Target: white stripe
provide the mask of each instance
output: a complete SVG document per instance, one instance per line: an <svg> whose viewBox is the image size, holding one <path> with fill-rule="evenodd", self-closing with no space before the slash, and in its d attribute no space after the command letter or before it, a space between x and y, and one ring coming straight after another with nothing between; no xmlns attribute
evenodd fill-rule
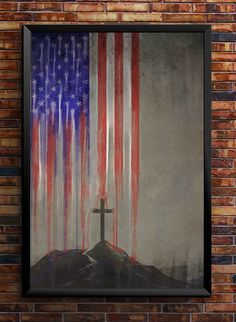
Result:
<svg viewBox="0 0 236 322"><path fill-rule="evenodd" d="M56 249L63 249L64 245L63 244L63 233L64 235L63 229L64 207L64 194L64 188L63 155L63 143L62 120L62 109L61 105L62 95L62 86L60 83L60 88L58 104L58 123L57 148L57 174L56 178L57 196L57 222L56 220L55 224L57 227L55 239L55 245Z"/></svg>
<svg viewBox="0 0 236 322"><path fill-rule="evenodd" d="M76 166L77 168L76 161L76 152L75 131L74 110L71 110L72 135L71 144L71 169L72 179L71 177L72 183L71 200L71 204L68 223L69 228L68 231L70 232L69 235L68 248L76 248L76 238L75 240L76 234L76 196L76 180L77 182L76 173Z"/></svg>
<svg viewBox="0 0 236 322"><path fill-rule="evenodd" d="M107 176L107 184L106 182L107 190L107 197L108 207L114 208L115 204L115 191L114 168L114 103L115 69L115 33L107 33L107 51L106 80L107 78L106 87L107 121L106 146L106 150L107 170L106 168ZM106 226L105 235L107 240L112 241L113 221L112 216L106 215Z"/></svg>
<svg viewBox="0 0 236 322"><path fill-rule="evenodd" d="M89 92L90 98L89 96L90 104L89 102L90 116L90 147L89 156L90 160L89 179L89 201L90 211L97 206L98 186L98 174L97 170L98 164L98 153L97 149L98 129L98 71L98 33L90 33L89 36ZM97 242L99 238L99 232L97 228L99 223L97 220L97 216L92 213L91 214L92 217L90 221L91 222L90 229L90 235L91 245Z"/></svg>
<svg viewBox="0 0 236 322"><path fill-rule="evenodd" d="M125 202L124 209L126 213L124 214L127 218L126 227L130 227L127 233L129 239L126 245L126 249L129 249L129 253L130 255L131 239L131 231L130 229L131 225L130 220L131 222L131 196L130 192L131 180L131 114L132 110L131 101L131 33L124 33L124 38L123 61L123 92L124 114L124 134L123 138L124 160L124 196Z"/></svg>

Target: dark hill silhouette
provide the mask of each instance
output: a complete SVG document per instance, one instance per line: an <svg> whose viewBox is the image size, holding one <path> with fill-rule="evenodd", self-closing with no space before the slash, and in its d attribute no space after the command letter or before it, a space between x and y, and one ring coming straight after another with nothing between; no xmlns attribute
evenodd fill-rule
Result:
<svg viewBox="0 0 236 322"><path fill-rule="evenodd" d="M175 280L163 274L154 266L143 265L136 261L132 261L125 251L112 245L107 241L104 240L96 244L93 248L83 252L78 249L74 249L66 251L61 251L55 250L45 256L37 263L31 267L31 278L32 288L122 288L186 288L185 282Z"/></svg>

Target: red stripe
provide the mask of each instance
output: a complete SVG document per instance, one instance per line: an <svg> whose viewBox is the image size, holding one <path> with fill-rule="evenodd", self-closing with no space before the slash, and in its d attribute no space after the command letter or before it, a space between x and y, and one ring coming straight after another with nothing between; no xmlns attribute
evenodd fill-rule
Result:
<svg viewBox="0 0 236 322"><path fill-rule="evenodd" d="M106 80L106 33L101 33L101 31L98 35L98 172L100 183L100 188L99 192L101 198L105 198L106 194L106 161L107 163L106 156L106 133L107 129L106 122Z"/></svg>
<svg viewBox="0 0 236 322"><path fill-rule="evenodd" d="M38 119L33 119L32 126L32 139L31 137L32 143L31 147L32 163L32 174L33 194L33 201L34 209L33 207L34 223L34 229L35 247L37 247L37 218L36 212L38 207L38 199L39 179L39 123Z"/></svg>
<svg viewBox="0 0 236 322"><path fill-rule="evenodd" d="M46 171L47 185L47 232L48 252L52 250L51 230L52 218L53 187L54 181L54 168L55 160L56 144L53 124L50 122L48 122L48 134L47 155Z"/></svg>
<svg viewBox="0 0 236 322"><path fill-rule="evenodd" d="M131 136L132 143L131 144L131 207L131 220L132 242L131 248L132 256L133 260L136 260L137 236L137 220L138 210L139 170L139 103L140 105L139 98L139 33L132 33L132 47L131 56L132 54L131 63L131 95L132 113Z"/></svg>
<svg viewBox="0 0 236 322"><path fill-rule="evenodd" d="M123 33L115 33L115 90L114 125L114 135L115 149L114 162L115 176L116 198L116 209L114 214L113 237L113 242L117 247L118 239L118 222L119 200L121 196L122 191L123 175Z"/></svg>
<svg viewBox="0 0 236 322"><path fill-rule="evenodd" d="M69 211L69 207L71 199L72 184L71 177L72 179L71 159L71 148L72 130L71 125L69 120L67 127L65 128L65 132L66 152L65 159L66 159L64 172L65 170L65 182L64 186L65 198L65 204L64 233L64 249L67 250L68 232Z"/></svg>
<svg viewBox="0 0 236 322"><path fill-rule="evenodd" d="M80 200L80 209L81 223L82 243L81 247L83 251L85 248L85 239L86 235L85 224L85 203L87 195L88 190L87 165L87 160L88 156L87 147L87 137L86 122L86 118L84 113L82 113L80 117L80 127L79 125L80 133L80 140L81 162L81 179Z"/></svg>

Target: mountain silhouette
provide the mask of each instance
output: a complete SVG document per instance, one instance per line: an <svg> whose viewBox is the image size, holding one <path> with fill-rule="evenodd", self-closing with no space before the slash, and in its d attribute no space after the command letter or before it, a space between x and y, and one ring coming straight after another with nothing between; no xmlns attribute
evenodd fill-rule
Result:
<svg viewBox="0 0 236 322"><path fill-rule="evenodd" d="M186 288L186 282L176 280L161 273L155 266L149 265L144 265L131 259L127 253L122 249L114 246L105 240L98 243L92 248L85 251L78 249L74 249L66 251L61 251L55 250L46 255L31 267L31 282L32 288L121 288Z"/></svg>

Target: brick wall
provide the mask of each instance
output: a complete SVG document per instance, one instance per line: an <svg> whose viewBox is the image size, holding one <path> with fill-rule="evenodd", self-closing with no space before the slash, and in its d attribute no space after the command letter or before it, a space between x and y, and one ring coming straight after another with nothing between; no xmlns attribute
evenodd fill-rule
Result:
<svg viewBox="0 0 236 322"><path fill-rule="evenodd" d="M0 199L0 321L9 322L17 321L94 322L132 321L159 322L191 322L233 322L236 309L236 248L235 244L236 222L236 132L235 128L236 122L236 45L236 0L183 0L178 2L172 0L148 2L144 0L106 1L87 1L61 2L56 0L42 1L7 1L1 0L0 5ZM58 22L77 23L129 22L142 23L211 23L213 32L212 41L212 107L213 119L212 123L213 147L212 174L213 226L213 264L212 269L213 295L209 299L173 298L60 298L23 298L20 294L20 278L21 268L20 264L21 214L20 196L21 130L21 24L28 23L54 23Z"/></svg>

